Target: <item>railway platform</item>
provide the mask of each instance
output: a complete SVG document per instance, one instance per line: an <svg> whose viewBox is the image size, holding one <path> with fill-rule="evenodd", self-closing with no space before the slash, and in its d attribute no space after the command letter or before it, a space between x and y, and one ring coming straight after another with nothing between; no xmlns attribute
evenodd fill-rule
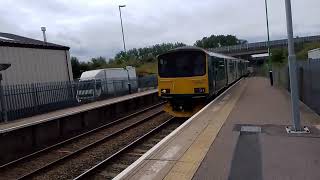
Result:
<svg viewBox="0 0 320 180"><path fill-rule="evenodd" d="M149 90L132 94L122 96L104 100L94 102L85 104L79 106L62 109L43 114L33 116L16 120L14 121L10 121L7 123L0 123L0 134L12 131L18 129L38 124L42 123L59 118L68 116L82 112L88 111L94 109L101 107L107 106L111 104L114 104L131 99L144 96L155 93L158 91L155 89L151 90Z"/></svg>
<svg viewBox="0 0 320 180"><path fill-rule="evenodd" d="M292 124L291 118L289 93L284 90L270 86L267 79L260 77L250 77L239 81L192 117L146 153L138 160L118 175L115 179L218 179L238 179L242 180L275 179L304 179L315 180L320 179L320 158L319 154L320 144L320 117L301 102L300 104L301 120L303 125L308 126L311 132L310 134L287 134L285 127Z"/></svg>
<svg viewBox="0 0 320 180"><path fill-rule="evenodd" d="M139 109L150 106L159 102L159 101L156 89L108 99L89 103L78 106L55 111L18 120L0 124L0 165L11 161L48 146L65 139L70 138L79 134L82 132L96 128L113 120L139 110Z"/></svg>

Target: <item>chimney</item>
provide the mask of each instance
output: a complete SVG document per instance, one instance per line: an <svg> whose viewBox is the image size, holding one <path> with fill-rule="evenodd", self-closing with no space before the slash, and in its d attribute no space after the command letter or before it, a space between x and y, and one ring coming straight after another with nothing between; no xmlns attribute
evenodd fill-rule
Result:
<svg viewBox="0 0 320 180"><path fill-rule="evenodd" d="M43 34L44 43L47 43L46 32L46 27L41 27L41 32L42 30Z"/></svg>

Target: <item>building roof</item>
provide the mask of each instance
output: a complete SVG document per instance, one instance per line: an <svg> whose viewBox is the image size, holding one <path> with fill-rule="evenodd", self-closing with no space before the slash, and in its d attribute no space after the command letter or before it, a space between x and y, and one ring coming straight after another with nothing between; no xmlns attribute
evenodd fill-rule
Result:
<svg viewBox="0 0 320 180"><path fill-rule="evenodd" d="M17 47L33 48L46 49L63 50L67 50L71 49L69 47L56 44L47 42L48 43L45 43L42 41L25 37L13 34L5 33L1 33L0 31L0 46Z"/></svg>
<svg viewBox="0 0 320 180"><path fill-rule="evenodd" d="M320 51L320 48L316 48L316 49L309 50L308 52Z"/></svg>

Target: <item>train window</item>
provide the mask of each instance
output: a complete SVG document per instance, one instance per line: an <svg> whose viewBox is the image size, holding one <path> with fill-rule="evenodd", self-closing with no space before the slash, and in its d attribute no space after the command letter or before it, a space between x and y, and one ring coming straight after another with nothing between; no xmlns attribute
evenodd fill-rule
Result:
<svg viewBox="0 0 320 180"><path fill-rule="evenodd" d="M217 62L216 73L216 77L215 77L217 81L219 81L225 79L225 70L224 65L225 67L224 62L224 60L218 60Z"/></svg>
<svg viewBox="0 0 320 180"><path fill-rule="evenodd" d="M230 71L233 72L234 70L234 64L233 63L229 61L229 63Z"/></svg>
<svg viewBox="0 0 320 180"><path fill-rule="evenodd" d="M162 77L183 77L200 76L204 75L206 72L206 56L203 52L193 51L180 51L178 52L177 52L166 54L159 56L159 61L158 66L159 76Z"/></svg>
<svg viewBox="0 0 320 180"><path fill-rule="evenodd" d="M219 67L224 67L225 65L224 66L224 61L219 61Z"/></svg>

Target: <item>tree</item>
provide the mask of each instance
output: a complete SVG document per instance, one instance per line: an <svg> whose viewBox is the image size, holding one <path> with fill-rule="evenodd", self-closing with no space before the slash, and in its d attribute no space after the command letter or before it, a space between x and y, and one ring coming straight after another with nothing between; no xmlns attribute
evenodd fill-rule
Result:
<svg viewBox="0 0 320 180"><path fill-rule="evenodd" d="M169 50L175 48L185 46L187 46L183 43L178 42L176 43L167 43L157 44L149 47L139 48L138 49L136 48L131 49L126 52L122 51L116 54L115 57L115 61L121 64L126 63L133 60L136 61L141 62L139 63L150 62L155 61L157 55L164 53Z"/></svg>
<svg viewBox="0 0 320 180"><path fill-rule="evenodd" d="M130 49L126 52L122 51L116 54L114 58L109 59L109 61L106 61L106 58L101 56L93 58L88 62L79 62L77 58L73 57L72 62L74 78L79 78L82 72L90 70L105 68L118 67L124 67L130 65L139 68L139 67L146 68L150 68L153 73L156 69L156 58L157 56L175 48L186 46L186 44L179 42L174 43L168 43L156 44L152 46L140 48L136 48ZM195 47L196 46L204 48L209 48L230 45L243 44L248 42L245 40L238 39L234 36L230 35L211 35L213 36L203 38L195 43ZM142 70L144 72L148 71Z"/></svg>
<svg viewBox="0 0 320 180"><path fill-rule="evenodd" d="M244 44L248 42L245 40L238 39L236 36L230 35L212 35L209 37L204 37L200 40L197 40L194 45L195 46L207 49L208 48L215 48L223 46L229 46L231 45Z"/></svg>
<svg viewBox="0 0 320 180"><path fill-rule="evenodd" d="M81 74L81 66L79 61L77 57L71 57L71 63L72 67L73 77L75 79L79 78Z"/></svg>
<svg viewBox="0 0 320 180"><path fill-rule="evenodd" d="M280 66L284 65L286 63L286 59L287 55L288 54L286 49L280 48L276 49L271 49L271 54L272 54L270 58L271 58L271 61L273 65Z"/></svg>
<svg viewBox="0 0 320 180"><path fill-rule="evenodd" d="M304 45L303 43L301 48L297 50L297 59L300 60L307 60L308 58L308 51L312 50L313 49L320 48L320 43L305 43Z"/></svg>
<svg viewBox="0 0 320 180"><path fill-rule="evenodd" d="M287 48L279 48L275 49L271 49L271 54L272 54L271 58L272 64L278 66L282 66L286 64L288 60L288 53ZM302 44L296 44L295 46L295 50L297 58L297 60L307 60L308 56L308 51L312 49L320 48L320 43L306 43Z"/></svg>
<svg viewBox="0 0 320 180"><path fill-rule="evenodd" d="M107 64L106 59L105 57L99 56L100 57L92 58L90 63L89 61L90 69L97 69L106 67Z"/></svg>

